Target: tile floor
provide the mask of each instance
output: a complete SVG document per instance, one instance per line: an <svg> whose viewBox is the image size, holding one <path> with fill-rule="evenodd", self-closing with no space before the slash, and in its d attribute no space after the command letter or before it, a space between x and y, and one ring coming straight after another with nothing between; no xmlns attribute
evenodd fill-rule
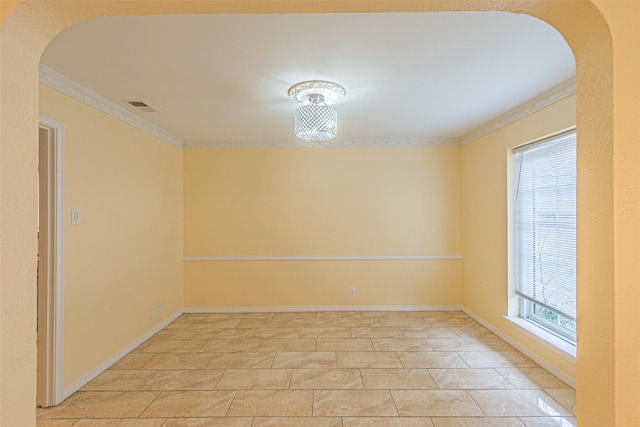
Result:
<svg viewBox="0 0 640 427"><path fill-rule="evenodd" d="M269 426L288 427L455 427L575 427L575 391L570 388L462 312L304 312L300 313L256 313L184 314L57 407L37 410L37 427L265 427Z"/></svg>

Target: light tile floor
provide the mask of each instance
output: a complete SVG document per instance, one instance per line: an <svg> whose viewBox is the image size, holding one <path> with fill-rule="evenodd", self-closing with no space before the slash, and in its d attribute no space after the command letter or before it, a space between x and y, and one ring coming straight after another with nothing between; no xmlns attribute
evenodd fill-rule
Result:
<svg viewBox="0 0 640 427"><path fill-rule="evenodd" d="M526 427L575 427L575 391L566 385L462 312L304 312L300 313L256 313L184 314L57 407L37 410L37 427L290 427Z"/></svg>

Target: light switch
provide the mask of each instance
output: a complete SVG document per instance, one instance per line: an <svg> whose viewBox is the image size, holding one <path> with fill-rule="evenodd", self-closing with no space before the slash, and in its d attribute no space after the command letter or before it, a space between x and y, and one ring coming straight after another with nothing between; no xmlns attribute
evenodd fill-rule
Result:
<svg viewBox="0 0 640 427"><path fill-rule="evenodd" d="M81 216L80 209L72 209L71 216L71 222L73 225L80 224L81 222Z"/></svg>

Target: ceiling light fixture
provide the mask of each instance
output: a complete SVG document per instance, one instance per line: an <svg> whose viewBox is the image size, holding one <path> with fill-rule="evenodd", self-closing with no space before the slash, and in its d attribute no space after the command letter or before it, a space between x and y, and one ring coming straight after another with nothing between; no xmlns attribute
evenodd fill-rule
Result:
<svg viewBox="0 0 640 427"><path fill-rule="evenodd" d="M335 138L337 134L337 111L329 107L328 104L333 104L338 102L343 99L346 94L345 88L333 82L318 80L311 80L298 83L290 87L287 94L295 101L305 104L296 110L295 119L295 133L298 138L311 141L320 140L329 140Z"/></svg>

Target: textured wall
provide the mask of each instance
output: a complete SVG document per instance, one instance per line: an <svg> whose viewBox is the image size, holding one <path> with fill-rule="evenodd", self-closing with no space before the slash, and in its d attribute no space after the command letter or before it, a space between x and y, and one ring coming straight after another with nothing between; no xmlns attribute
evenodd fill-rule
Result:
<svg viewBox="0 0 640 427"><path fill-rule="evenodd" d="M185 255L190 257L259 256L369 256L373 255L457 257L461 254L460 147L397 147L390 148L246 149L207 149L185 150ZM460 259L421 260L255 261L243 259L239 261L200 260L186 262L185 298L187 307L261 306L318 306L459 305L461 301L461 263ZM356 287L356 298L348 298L348 287Z"/></svg>
<svg viewBox="0 0 640 427"><path fill-rule="evenodd" d="M64 163L64 386L68 388L119 351L183 307L182 150L45 86L40 87L40 113L65 124ZM81 224L71 225L71 208L81 209ZM150 308L162 303L164 310L151 319Z"/></svg>
<svg viewBox="0 0 640 427"><path fill-rule="evenodd" d="M508 170L508 149L576 125L576 96L571 96L463 146L463 185L463 248L464 261L463 266L464 300L463 305L489 322L531 350L575 380L575 366L550 351L516 330L502 317L509 314L509 303L517 306L517 298L509 302L507 288L510 270L513 274L513 266L509 267L508 237L508 194L507 189L511 176Z"/></svg>
<svg viewBox="0 0 640 427"><path fill-rule="evenodd" d="M638 15L638 1L579 0L573 1L444 1L346 2L331 0L318 1L210 2L49 2L26 0L5 19L0 36L0 376L0 425L34 426L35 372L35 291L30 288L35 274L36 178L35 168L38 112L37 66L39 57L48 42L65 27L82 20L109 15L180 13L344 12L470 10L500 10L530 14L550 23L564 36L576 55L578 88L577 99L577 127L583 146L578 149L579 214L585 212L578 221L578 304L579 332L577 377L578 385L578 417L582 426L634 425L638 418L640 383L640 333L636 327L639 306L637 258L640 253L640 231L637 226L639 195L637 181L640 165L637 138L640 85L636 76L640 74Z"/></svg>

